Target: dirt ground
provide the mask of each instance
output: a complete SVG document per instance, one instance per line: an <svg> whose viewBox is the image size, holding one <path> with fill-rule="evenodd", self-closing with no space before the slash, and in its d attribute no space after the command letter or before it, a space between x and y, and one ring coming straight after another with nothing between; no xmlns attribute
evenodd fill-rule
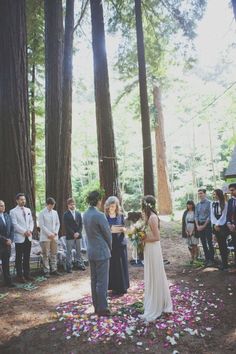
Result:
<svg viewBox="0 0 236 354"><path fill-rule="evenodd" d="M160 342L148 338L136 337L117 343L114 339L107 343L101 342L93 343L88 341L86 336L73 337L69 340L65 339L65 326L63 321L58 321L55 309L61 303L68 303L81 299L90 292L89 268L84 272L78 271L45 281L40 283L38 289L30 292L22 289L8 289L0 287L0 294L9 293L6 297L0 299L0 354L35 354L54 353L65 354L94 353L98 354L123 353L184 353L188 354L193 353L215 354L236 353L236 273L232 274L220 271L216 268L196 268L189 266L189 256L187 248L180 235L180 225L175 222L169 222L161 221L162 247L164 259L168 259L170 264L165 266L169 281L173 284L187 284L189 288L195 291L201 286L207 294L213 294L223 300L223 307L214 309L218 319L214 324L214 328L204 336L198 336L187 333L180 337L176 345L165 346ZM143 268L130 266L130 278L133 285L143 278ZM146 346L136 344L144 341ZM56 330L51 330L55 326Z"/></svg>

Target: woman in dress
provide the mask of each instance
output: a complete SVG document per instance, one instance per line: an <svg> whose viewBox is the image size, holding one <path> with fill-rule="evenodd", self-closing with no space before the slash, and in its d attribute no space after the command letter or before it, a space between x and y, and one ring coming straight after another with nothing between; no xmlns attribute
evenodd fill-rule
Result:
<svg viewBox="0 0 236 354"><path fill-rule="evenodd" d="M227 237L229 233L229 231L226 224L226 218L228 206L227 207L227 202L225 200L224 194L222 190L220 189L215 189L213 192L213 197L214 201L211 204L211 216L212 230L217 240L219 247L222 263L219 267L220 270L228 270L228 256L227 241Z"/></svg>
<svg viewBox="0 0 236 354"><path fill-rule="evenodd" d="M106 200L105 205L105 213L108 221L111 228L112 236L112 247L110 263L109 278L109 284L108 289L112 290L113 294L120 295L126 293L129 286L128 262L127 257L127 242L124 233L125 229L124 224L124 217L120 210L120 204L118 198L113 195Z"/></svg>
<svg viewBox="0 0 236 354"><path fill-rule="evenodd" d="M171 313L173 310L169 287L164 267L160 239L160 234L158 224L158 218L155 206L156 202L154 196L148 195L142 199L142 208L146 225L146 236L144 240L145 245L144 248L144 282L145 286L144 293L144 313L141 317L147 322L153 321L160 317L164 313Z"/></svg>
<svg viewBox="0 0 236 354"><path fill-rule="evenodd" d="M193 262L197 259L198 255L198 248L199 240L196 236L195 214L195 205L193 201L189 199L186 204L186 209L183 214L182 219L182 237L186 239L186 243L190 252L191 256L191 260L190 263L193 264Z"/></svg>

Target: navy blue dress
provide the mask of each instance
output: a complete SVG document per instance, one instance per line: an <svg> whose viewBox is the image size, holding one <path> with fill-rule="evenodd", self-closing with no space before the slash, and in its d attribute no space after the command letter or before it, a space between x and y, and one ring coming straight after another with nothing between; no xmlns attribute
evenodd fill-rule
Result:
<svg viewBox="0 0 236 354"><path fill-rule="evenodd" d="M109 285L108 289L113 291L116 294L122 294L126 293L129 286L128 262L127 249L127 242L125 238L124 233L112 233L112 247L110 263L109 278ZM108 215L106 216L110 226L115 225L124 225L124 219L123 215L119 215L113 218Z"/></svg>

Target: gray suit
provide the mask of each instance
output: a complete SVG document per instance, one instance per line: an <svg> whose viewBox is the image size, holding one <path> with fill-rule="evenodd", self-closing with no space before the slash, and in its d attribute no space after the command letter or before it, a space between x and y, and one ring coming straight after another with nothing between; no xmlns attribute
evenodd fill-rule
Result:
<svg viewBox="0 0 236 354"><path fill-rule="evenodd" d="M112 236L109 224L105 216L105 214L99 211L94 207L89 207L87 211L83 214L83 220L88 242L88 258L90 263L91 279L91 285L93 304L96 312L105 310L108 306L107 301L107 295L109 275L109 260L111 256Z"/></svg>

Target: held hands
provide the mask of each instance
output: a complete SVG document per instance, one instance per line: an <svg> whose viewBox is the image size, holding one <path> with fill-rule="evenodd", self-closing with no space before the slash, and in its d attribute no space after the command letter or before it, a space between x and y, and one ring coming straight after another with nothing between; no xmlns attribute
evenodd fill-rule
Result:
<svg viewBox="0 0 236 354"><path fill-rule="evenodd" d="M235 225L233 224L227 224L227 226L231 232L235 232Z"/></svg>
<svg viewBox="0 0 236 354"><path fill-rule="evenodd" d="M204 228L204 225L197 225L197 231L201 231L204 230L205 226Z"/></svg>
<svg viewBox="0 0 236 354"><path fill-rule="evenodd" d="M31 237L32 236L32 232L28 230L24 233L25 238L26 237Z"/></svg>
<svg viewBox="0 0 236 354"><path fill-rule="evenodd" d="M48 237L48 239L52 240L53 239L57 236L56 235L55 233L51 233Z"/></svg>

